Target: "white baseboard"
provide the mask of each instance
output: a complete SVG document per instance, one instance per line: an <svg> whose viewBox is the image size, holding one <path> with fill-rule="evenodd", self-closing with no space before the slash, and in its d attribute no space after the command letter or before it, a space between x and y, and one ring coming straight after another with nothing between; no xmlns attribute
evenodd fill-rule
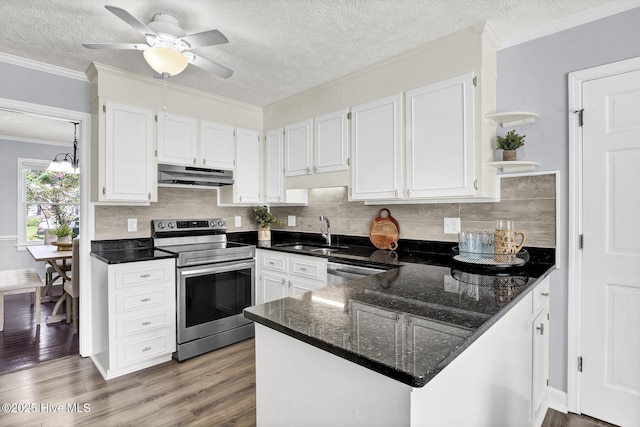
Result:
<svg viewBox="0 0 640 427"><path fill-rule="evenodd" d="M567 393L563 391L550 387L548 387L548 404L549 408L565 414L568 413L567 397Z"/></svg>

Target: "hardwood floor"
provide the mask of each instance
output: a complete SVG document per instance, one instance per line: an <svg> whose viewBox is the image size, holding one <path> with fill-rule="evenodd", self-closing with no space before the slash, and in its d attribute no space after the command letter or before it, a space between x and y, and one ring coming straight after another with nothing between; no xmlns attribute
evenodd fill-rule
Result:
<svg viewBox="0 0 640 427"><path fill-rule="evenodd" d="M0 425L82 426L86 425L109 426L173 426L179 425L228 427L256 426L255 403L255 383L254 340L250 339L180 363L172 361L132 374L106 381L100 375L90 359L77 356L41 363L31 368L11 373L0 374L0 403L32 404L33 413L0 412ZM611 425L593 419L572 414L562 414L550 409L545 419L543 427L602 427ZM68 405L75 405L85 412L69 410ZM52 412L61 406L61 412Z"/></svg>
<svg viewBox="0 0 640 427"><path fill-rule="evenodd" d="M55 359L79 353L78 335L73 333L72 325L65 322L47 325L46 318L53 310L55 303L51 302L41 304L41 325L37 330L34 325L34 308L30 303L30 294L5 295L5 314L4 331L0 332L0 372L6 372L25 368L41 362Z"/></svg>

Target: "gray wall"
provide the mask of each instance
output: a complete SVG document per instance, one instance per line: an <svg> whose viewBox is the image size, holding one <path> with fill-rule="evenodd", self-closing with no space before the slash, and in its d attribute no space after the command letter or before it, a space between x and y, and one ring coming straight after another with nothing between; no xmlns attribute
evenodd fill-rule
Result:
<svg viewBox="0 0 640 427"><path fill-rule="evenodd" d="M540 170L559 170L560 187L558 197L560 201L558 244L563 248L567 248L568 226L568 76L570 72L640 56L640 7L629 11L498 51L497 111L532 111L541 115L535 123L516 128L517 132L527 134L522 159L540 161ZM559 254L562 269L554 273L551 278L551 317L552 325L550 339L550 386L563 391L567 391L567 344L568 340L567 319L567 273L568 251Z"/></svg>
<svg viewBox="0 0 640 427"><path fill-rule="evenodd" d="M69 151L67 147L0 140L0 198L3 202L0 206L0 236L16 236L17 230L17 158L51 160L57 153ZM18 251L15 246L17 242L15 239L0 239L0 270L28 267L36 267L36 263L26 251Z"/></svg>

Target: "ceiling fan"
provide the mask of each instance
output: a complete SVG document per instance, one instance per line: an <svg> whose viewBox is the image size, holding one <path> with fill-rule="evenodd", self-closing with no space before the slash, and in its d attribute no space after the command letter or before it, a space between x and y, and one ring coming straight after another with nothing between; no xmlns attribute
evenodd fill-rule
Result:
<svg viewBox="0 0 640 427"><path fill-rule="evenodd" d="M154 15L151 22L144 24L124 9L108 5L104 7L145 36L146 43L83 43L84 47L94 49L141 50L146 61L155 71L165 77L177 75L185 69L189 63L224 78L228 78L232 75L233 71L219 64L208 60L189 51L191 49L208 46L228 43L228 39L219 30L211 30L193 34L185 35L185 31L179 26L179 22L174 16L164 13L159 13Z"/></svg>

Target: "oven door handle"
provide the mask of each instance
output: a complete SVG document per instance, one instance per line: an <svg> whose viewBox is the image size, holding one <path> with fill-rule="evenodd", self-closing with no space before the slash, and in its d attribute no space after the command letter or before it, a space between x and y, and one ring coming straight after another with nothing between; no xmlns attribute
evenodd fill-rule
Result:
<svg viewBox="0 0 640 427"><path fill-rule="evenodd" d="M192 267L178 268L179 274L184 277L191 276L232 271L247 268L254 268L254 260L252 259L241 262L235 262L223 263L206 266Z"/></svg>

